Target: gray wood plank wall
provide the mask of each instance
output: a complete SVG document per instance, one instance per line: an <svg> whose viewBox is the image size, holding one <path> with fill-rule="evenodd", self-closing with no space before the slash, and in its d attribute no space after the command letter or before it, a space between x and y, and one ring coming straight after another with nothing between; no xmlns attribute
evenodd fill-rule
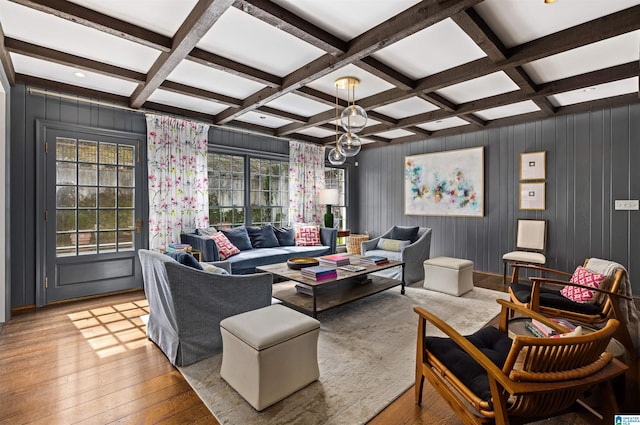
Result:
<svg viewBox="0 0 640 425"><path fill-rule="evenodd" d="M433 228L431 256L449 256L473 260L476 270L501 273L501 256L514 248L516 218L544 218L549 220L548 243L548 267L571 271L589 257L609 259L626 266L629 272L635 295L640 295L640 211L616 211L613 204L615 199L640 199L640 105L551 118L534 122L405 144L363 150L358 156L357 198L352 201L358 206L356 232L367 231L375 237L394 225L419 225ZM404 216L404 156L474 147L485 146L485 216L481 218L418 216ZM524 211L519 209L519 164L520 152L546 151L546 209L542 211Z"/></svg>

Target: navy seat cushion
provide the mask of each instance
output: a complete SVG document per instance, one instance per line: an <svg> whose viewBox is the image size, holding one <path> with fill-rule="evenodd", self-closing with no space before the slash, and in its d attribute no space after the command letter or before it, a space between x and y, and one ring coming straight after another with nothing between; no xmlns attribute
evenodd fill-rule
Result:
<svg viewBox="0 0 640 425"><path fill-rule="evenodd" d="M249 250L253 249L247 230L246 226L240 226L235 228L219 230L227 237L227 239L241 251Z"/></svg>
<svg viewBox="0 0 640 425"><path fill-rule="evenodd" d="M599 304L577 303L561 295L560 291L542 286L540 292L540 305L547 307L555 308L579 313L592 315L601 313L602 306ZM510 289L519 302L524 303L530 302L531 294L531 288L532 284L529 282L512 283Z"/></svg>
<svg viewBox="0 0 640 425"><path fill-rule="evenodd" d="M287 227L283 228L273 228L276 237L279 243L279 246L295 246L295 233L293 227Z"/></svg>
<svg viewBox="0 0 640 425"><path fill-rule="evenodd" d="M426 348L435 356L466 386L475 394L483 400L491 403L491 392L486 371L468 354L449 338L443 337L426 337ZM465 337L494 363L500 368L503 367L512 344L512 340L504 333L494 327L490 326L478 331L472 335Z"/></svg>
<svg viewBox="0 0 640 425"><path fill-rule="evenodd" d="M273 226L270 224L265 224L259 227L255 226L248 226L247 229L251 244L253 248L266 248L279 247L280 245L278 240L274 232Z"/></svg>
<svg viewBox="0 0 640 425"><path fill-rule="evenodd" d="M390 239L401 240L403 241L408 240L412 243L418 239L418 235L419 227L402 227L394 226L391 231Z"/></svg>
<svg viewBox="0 0 640 425"><path fill-rule="evenodd" d="M175 260L179 263L184 265L190 267L200 270L204 270L203 269L199 262L190 254L183 252L179 252L170 251L163 253L169 256Z"/></svg>

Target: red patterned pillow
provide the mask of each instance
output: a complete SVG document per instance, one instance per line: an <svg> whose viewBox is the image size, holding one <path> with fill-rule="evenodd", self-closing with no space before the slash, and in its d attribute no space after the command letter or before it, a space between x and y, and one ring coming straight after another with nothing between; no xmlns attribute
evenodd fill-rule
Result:
<svg viewBox="0 0 640 425"><path fill-rule="evenodd" d="M605 281L606 276L596 273L590 271L579 265L571 278L570 282L580 284L586 286L597 288ZM561 290L561 294L565 297L577 303L590 303L595 301L594 294L596 292L584 288L571 286L567 285Z"/></svg>
<svg viewBox="0 0 640 425"><path fill-rule="evenodd" d="M295 238L296 246L321 246L320 236L319 231L319 226L315 225L295 225Z"/></svg>
<svg viewBox="0 0 640 425"><path fill-rule="evenodd" d="M220 260L223 260L227 258L240 252L240 251L236 246L231 243L224 233L220 232L216 232L210 236L214 241L217 247L219 254Z"/></svg>

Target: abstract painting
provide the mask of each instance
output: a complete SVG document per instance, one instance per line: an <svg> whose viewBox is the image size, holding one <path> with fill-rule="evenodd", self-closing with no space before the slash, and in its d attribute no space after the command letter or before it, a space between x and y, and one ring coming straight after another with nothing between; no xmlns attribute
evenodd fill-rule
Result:
<svg viewBox="0 0 640 425"><path fill-rule="evenodd" d="M405 215L434 215L480 217L484 216L484 147L480 147L409 156L405 157Z"/></svg>

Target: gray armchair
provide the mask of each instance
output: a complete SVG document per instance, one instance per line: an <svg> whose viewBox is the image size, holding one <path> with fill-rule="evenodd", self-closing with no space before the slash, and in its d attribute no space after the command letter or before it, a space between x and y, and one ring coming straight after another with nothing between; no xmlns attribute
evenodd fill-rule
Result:
<svg viewBox="0 0 640 425"><path fill-rule="evenodd" d="M406 284L411 284L424 279L424 274L423 261L429 258L432 229L424 227L419 227L418 232L418 239L398 252L384 250L377 247L378 243L381 238L390 239L393 229L407 230L412 228L407 226L395 226L380 236L361 243L361 249L362 255L379 255L388 257L388 258L405 262L405 272L403 277L400 270L393 277L399 279L403 279Z"/></svg>
<svg viewBox="0 0 640 425"><path fill-rule="evenodd" d="M166 255L148 250L138 250L142 268L145 292L149 303L150 313L147 329L147 335L163 352L174 366L185 366L216 354L222 350L222 341L219 326L220 321L230 316L270 305L272 298L272 275L265 273L238 276L214 274L184 266ZM220 262L215 265L230 271L229 263Z"/></svg>

